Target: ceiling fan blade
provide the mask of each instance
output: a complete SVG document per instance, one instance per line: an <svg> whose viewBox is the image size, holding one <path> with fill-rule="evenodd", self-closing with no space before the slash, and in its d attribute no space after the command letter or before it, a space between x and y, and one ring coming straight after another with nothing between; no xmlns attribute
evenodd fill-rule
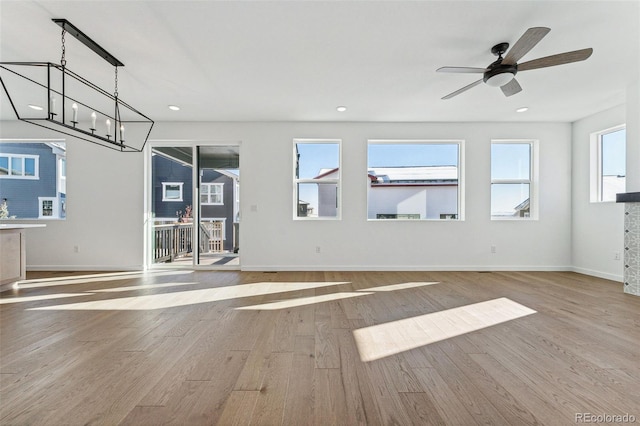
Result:
<svg viewBox="0 0 640 426"><path fill-rule="evenodd" d="M585 49L562 53L532 60L518 65L518 72L523 71L547 67L582 61L590 57L593 52L592 48Z"/></svg>
<svg viewBox="0 0 640 426"><path fill-rule="evenodd" d="M449 99L474 87L479 84L483 82L483 78L479 80L474 82L456 91L449 94L442 98L444 100Z"/></svg>
<svg viewBox="0 0 640 426"><path fill-rule="evenodd" d="M545 27L534 27L528 29L508 51L501 64L509 65L513 65L517 63L517 61L526 55L540 40L546 36L550 29Z"/></svg>
<svg viewBox="0 0 640 426"><path fill-rule="evenodd" d="M509 97L523 90L517 80L514 77L510 82L500 87L505 96Z"/></svg>
<svg viewBox="0 0 640 426"><path fill-rule="evenodd" d="M460 73L483 73L488 70L486 68L466 67L454 67L446 66L440 68L436 70L437 72Z"/></svg>

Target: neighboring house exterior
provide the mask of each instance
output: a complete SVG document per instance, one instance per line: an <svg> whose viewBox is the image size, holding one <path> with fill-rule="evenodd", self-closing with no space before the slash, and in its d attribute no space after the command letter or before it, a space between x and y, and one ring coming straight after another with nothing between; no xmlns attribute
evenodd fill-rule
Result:
<svg viewBox="0 0 640 426"><path fill-rule="evenodd" d="M368 170L369 183L368 192L368 219L458 219L458 168L454 166L423 166L421 167L400 167L372 168Z"/></svg>
<svg viewBox="0 0 640 426"><path fill-rule="evenodd" d="M192 193L192 167L158 154L157 154L152 156L152 171L153 211L155 215L155 220L164 222L173 221L177 221L180 215L184 213L187 206L193 206Z"/></svg>
<svg viewBox="0 0 640 426"><path fill-rule="evenodd" d="M226 170L212 169L204 169L201 174L200 190L201 206L201 222L223 222L223 249L227 251L231 251L235 249L233 238L234 232L233 228L235 223L239 222L239 208L237 192L238 190L238 176Z"/></svg>
<svg viewBox="0 0 640 426"><path fill-rule="evenodd" d="M222 228L223 250L232 251L237 248L237 242L234 248L234 223L239 222L239 200L238 196L239 182L239 176L227 170L217 169L202 169L200 176L200 221L204 224L212 222L222 222ZM176 222L184 215L188 206L195 207L192 196L192 166L168 158L157 153L152 158L153 209L156 223Z"/></svg>
<svg viewBox="0 0 640 426"><path fill-rule="evenodd" d="M0 202L6 200L10 216L19 219L62 219L66 217L66 145L62 143L8 143L2 142L0 146Z"/></svg>
<svg viewBox="0 0 640 426"><path fill-rule="evenodd" d="M298 203L298 212L297 216L300 217L306 217L310 216L313 212L313 207L310 206L310 203L303 200L299 200Z"/></svg>
<svg viewBox="0 0 640 426"><path fill-rule="evenodd" d="M368 173L369 182L368 189L368 219L458 219L458 170L456 166L425 166L423 167L391 167L369 168ZM324 211L336 210L336 185L319 185L318 194L318 206L320 214ZM322 170L316 179L337 177L338 169Z"/></svg>
<svg viewBox="0 0 640 426"><path fill-rule="evenodd" d="M513 215L517 217L530 217L530 199L528 198L520 204L514 208L515 212Z"/></svg>

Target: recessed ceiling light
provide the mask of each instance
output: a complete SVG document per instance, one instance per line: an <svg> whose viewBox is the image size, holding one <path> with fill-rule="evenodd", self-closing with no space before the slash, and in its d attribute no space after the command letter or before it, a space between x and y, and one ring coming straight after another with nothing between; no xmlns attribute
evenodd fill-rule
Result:
<svg viewBox="0 0 640 426"><path fill-rule="evenodd" d="M520 108L519 108L515 111L519 113L528 111L528 107L522 107Z"/></svg>
<svg viewBox="0 0 640 426"><path fill-rule="evenodd" d="M339 112L345 112L347 109L347 107L345 106L339 106L335 109Z"/></svg>
<svg viewBox="0 0 640 426"><path fill-rule="evenodd" d="M43 109L43 107L37 105L29 104L28 106L32 109L39 111L42 111Z"/></svg>
<svg viewBox="0 0 640 426"><path fill-rule="evenodd" d="M180 109L180 107L175 105L170 105L167 107L171 110L175 111L179 111Z"/></svg>

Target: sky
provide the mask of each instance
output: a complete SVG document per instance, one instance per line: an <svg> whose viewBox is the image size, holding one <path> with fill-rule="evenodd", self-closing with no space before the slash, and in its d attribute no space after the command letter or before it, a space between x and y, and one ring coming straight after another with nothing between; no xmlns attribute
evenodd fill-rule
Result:
<svg viewBox="0 0 640 426"><path fill-rule="evenodd" d="M602 175L625 175L626 166L625 164L626 160L625 151L626 129L622 129L602 135Z"/></svg>

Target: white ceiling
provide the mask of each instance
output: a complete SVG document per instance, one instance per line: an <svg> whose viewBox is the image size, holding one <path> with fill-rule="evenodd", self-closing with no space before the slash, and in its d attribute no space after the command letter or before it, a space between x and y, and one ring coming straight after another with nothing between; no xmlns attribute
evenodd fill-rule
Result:
<svg viewBox="0 0 640 426"><path fill-rule="evenodd" d="M66 18L126 65L119 72L119 97L157 121L573 121L624 102L626 86L640 78L640 1L385 1L254 1L0 1L0 61L60 61L60 29L50 18ZM489 48L500 42L514 43L528 27L547 26L552 31L520 61L590 47L594 49L592 57L583 62L523 72L516 76L524 91L507 99L498 88L480 85L446 102L441 97L478 79L479 75L435 73L440 66L484 67L495 60ZM113 92L113 67L73 38L67 35L67 67ZM10 112L3 93L1 109L3 119ZM166 108L170 103L182 107L177 113ZM528 113L517 114L515 108L529 106ZM347 105L347 113L336 112L338 105Z"/></svg>

